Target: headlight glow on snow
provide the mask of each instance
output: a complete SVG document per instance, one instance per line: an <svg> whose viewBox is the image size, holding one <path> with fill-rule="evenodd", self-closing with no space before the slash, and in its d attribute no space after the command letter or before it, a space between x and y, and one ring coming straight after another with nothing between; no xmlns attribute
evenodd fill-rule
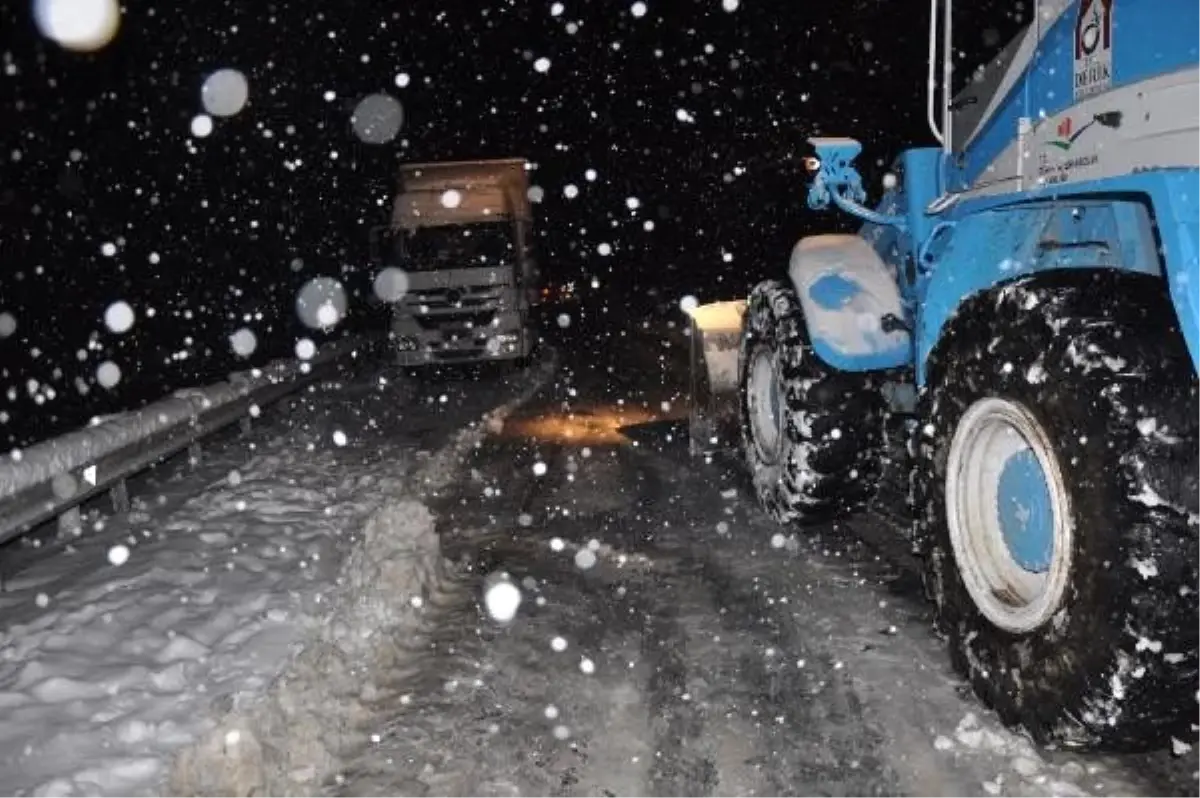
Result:
<svg viewBox="0 0 1200 798"><path fill-rule="evenodd" d="M680 414L670 414L654 413L647 409L626 406L620 407L593 406L564 413L550 413L531 418L508 419L501 436L548 442L597 445L626 443L627 439L620 430L625 427L684 416Z"/></svg>

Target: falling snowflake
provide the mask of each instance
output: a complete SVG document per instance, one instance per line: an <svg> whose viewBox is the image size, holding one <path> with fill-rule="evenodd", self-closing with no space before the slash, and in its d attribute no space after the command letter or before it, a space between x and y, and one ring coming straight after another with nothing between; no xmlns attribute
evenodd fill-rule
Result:
<svg viewBox="0 0 1200 798"><path fill-rule="evenodd" d="M297 295L296 306L297 313L303 323L311 329L327 329L337 324L345 316L348 305L345 289L339 281L330 277L317 277L307 282Z"/></svg>
<svg viewBox="0 0 1200 798"><path fill-rule="evenodd" d="M226 68L215 71L206 78L201 88L201 101L206 112L213 116L228 117L236 115L245 107L248 99L248 84L245 75L236 69Z"/></svg>
<svg viewBox="0 0 1200 798"><path fill-rule="evenodd" d="M135 314L131 306L126 301L117 301L108 306L104 315L104 321L109 330L114 333L123 334L133 327L135 320Z"/></svg>
<svg viewBox="0 0 1200 798"><path fill-rule="evenodd" d="M375 93L366 96L357 104L351 116L351 126L358 139L367 144L385 144L393 140L400 131L404 118L403 109L399 101L385 93Z"/></svg>
<svg viewBox="0 0 1200 798"><path fill-rule="evenodd" d="M190 125L190 131L193 137L198 138L204 138L208 136L213 132L214 124L212 117L206 114L199 114L192 118Z"/></svg>
<svg viewBox="0 0 1200 798"><path fill-rule="evenodd" d="M522 592L508 577L506 573L493 576L484 591L484 604L489 616L499 623L507 623L513 620L522 601Z"/></svg>
<svg viewBox="0 0 1200 798"><path fill-rule="evenodd" d="M35 0L33 12L35 24L42 35L56 42L65 49L81 52L89 52L101 49L113 39L120 25L121 13L117 0Z"/></svg>
<svg viewBox="0 0 1200 798"><path fill-rule="evenodd" d="M407 273L398 267L387 267L380 271L373 283L374 294L383 302L397 302L407 294L409 289L409 278Z"/></svg>
<svg viewBox="0 0 1200 798"><path fill-rule="evenodd" d="M111 361L106 361L98 365L96 372L96 378L98 383L106 389L111 389L117 385L121 379L121 371L119 367Z"/></svg>
<svg viewBox="0 0 1200 798"><path fill-rule="evenodd" d="M257 339L253 331L248 328L243 327L232 334L229 339L231 348L238 357L246 358L250 357L257 348Z"/></svg>

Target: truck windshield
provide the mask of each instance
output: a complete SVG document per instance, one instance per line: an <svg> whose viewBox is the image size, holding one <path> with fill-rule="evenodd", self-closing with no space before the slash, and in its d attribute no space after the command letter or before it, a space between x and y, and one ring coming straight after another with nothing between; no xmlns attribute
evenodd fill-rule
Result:
<svg viewBox="0 0 1200 798"><path fill-rule="evenodd" d="M512 262L515 249L511 225L502 223L455 225L421 228L396 234L393 238L391 257L396 264L407 270L420 271L450 268L466 268L504 265Z"/></svg>

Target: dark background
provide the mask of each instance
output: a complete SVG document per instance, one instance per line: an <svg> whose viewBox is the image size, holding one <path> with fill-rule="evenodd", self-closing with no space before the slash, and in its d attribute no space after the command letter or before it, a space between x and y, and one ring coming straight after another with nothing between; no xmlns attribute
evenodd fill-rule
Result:
<svg viewBox="0 0 1200 798"><path fill-rule="evenodd" d="M928 2L921 0L834 2L746 0L731 14L716 0L648 0L646 16L634 18L630 2L566 0L563 14L552 17L550 2L377 3L128 3L116 40L95 54L68 53L38 34L28 2L0 1L0 310L16 316L18 331L0 344L0 448L24 446L106 414L153 401L174 388L211 382L248 364L229 351L228 334L249 325L260 341L250 364L290 354L299 336L318 341L385 324L385 309L372 300L367 230L384 221L398 161L521 156L537 164L532 181L546 190L537 214L543 269L579 277L587 310L627 325L654 302L694 295L703 301L744 295L759 278L782 272L791 243L806 232L854 229L843 217L805 211L798 156L810 134L852 135L865 144L861 167L874 189L886 164L905 146L930 144L924 118ZM995 53L1022 25L1028 2L959 2L955 38L961 76ZM205 76L225 66L242 70L250 83L248 107L201 140L189 136ZM350 293L350 316L328 335L307 331L295 319L294 295L306 281L321 274L339 277ZM363 144L350 129L351 112L362 96L383 90L400 100L406 115L401 135L387 145ZM104 309L115 300L128 301L139 317L131 332L115 336L103 326ZM110 358L122 368L122 381L110 391L95 384L96 365ZM538 57L552 59L545 75L532 68ZM119 245L115 258L101 255L104 241ZM400 71L412 77L405 89L393 83ZM577 199L564 199L566 184L579 186ZM247 325L240 316L257 312L263 316ZM695 122L676 119L682 107Z"/></svg>

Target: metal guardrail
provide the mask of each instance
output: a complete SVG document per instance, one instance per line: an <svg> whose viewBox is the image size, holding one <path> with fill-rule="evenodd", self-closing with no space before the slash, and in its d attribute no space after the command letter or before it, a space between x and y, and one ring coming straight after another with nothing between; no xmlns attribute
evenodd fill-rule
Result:
<svg viewBox="0 0 1200 798"><path fill-rule="evenodd" d="M0 544L56 517L61 528L78 529L81 523L79 505L103 491L110 490L116 511L129 509L126 479L187 448L198 456L200 440L239 421L248 427L252 405L265 406L317 380L330 376L349 360L363 358L379 342L355 338L329 344L310 360L279 359L260 369L232 373L227 381L200 388L182 389L144 408L111 416L95 424L40 443L25 450L15 451L0 462Z"/></svg>

